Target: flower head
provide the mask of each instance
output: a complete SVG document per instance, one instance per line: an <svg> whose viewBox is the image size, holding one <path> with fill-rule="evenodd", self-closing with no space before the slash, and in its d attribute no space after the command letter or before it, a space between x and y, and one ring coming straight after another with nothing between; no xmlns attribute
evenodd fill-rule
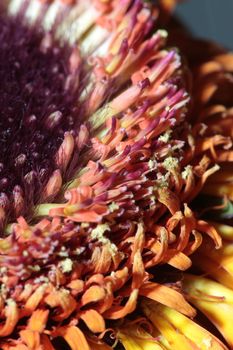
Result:
<svg viewBox="0 0 233 350"><path fill-rule="evenodd" d="M2 72L6 93L2 93L7 124L13 123L9 133L4 120L1 132L6 134L6 146L3 157L4 174L11 175L1 195L0 217L2 226L0 245L1 318L0 343L3 350L54 349L66 346L73 350L111 349L111 332L127 350L133 347L175 349L171 341L174 327L180 328L183 321L188 324L175 344L185 339L185 343L194 346L193 329L200 338L197 349L225 349L224 345L212 335L189 319L195 316L195 310L185 298L179 281L172 282L170 270L186 270L192 263L190 255L202 245L202 237L210 236L215 248L221 248L222 240L214 225L202 218L192 208L191 203L204 186L204 194L208 191L207 179L219 169L219 162L232 161L232 143L220 110L218 133L211 122L192 121L192 99L203 114L206 101L190 89L190 75L177 48L166 46L167 32L157 28L162 13L158 7L140 0L102 1L38 1L12 0L3 4L0 20L3 54L9 56L9 66L14 68ZM170 9L174 2L160 1L161 8ZM132 323L139 324L140 336L135 338ZM8 90L15 87L14 105L9 102L12 97ZM9 163L5 160L8 148L11 154ZM10 73L14 76L13 85L9 85ZM142 316L149 328L139 323ZM224 70L229 70L222 57ZM17 115L11 122L11 113ZM129 331L123 329L129 323ZM170 326L164 329L164 322ZM150 305L154 312L151 316Z"/></svg>

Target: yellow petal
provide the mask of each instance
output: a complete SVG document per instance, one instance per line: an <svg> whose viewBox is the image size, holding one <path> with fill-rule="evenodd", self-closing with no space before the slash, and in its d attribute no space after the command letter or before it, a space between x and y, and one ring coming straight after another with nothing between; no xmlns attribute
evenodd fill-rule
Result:
<svg viewBox="0 0 233 350"><path fill-rule="evenodd" d="M194 263L198 266L209 275L213 277L224 285L232 289L233 285L233 276L222 266L217 262L201 254L199 255L195 257Z"/></svg>
<svg viewBox="0 0 233 350"><path fill-rule="evenodd" d="M196 344L191 342L182 334L183 333L177 332L172 323L167 320L164 316L157 313L157 310L150 311L148 307L144 305L143 307L143 311L144 311L146 315L163 335L164 339L161 339L166 348L170 350L199 350L201 349L194 345Z"/></svg>
<svg viewBox="0 0 233 350"><path fill-rule="evenodd" d="M193 256L193 263L210 276L214 277L214 279L220 282L224 285L230 288L233 288L233 244L224 240L222 248L218 250L214 249L213 245L209 242L205 242Z"/></svg>
<svg viewBox="0 0 233 350"><path fill-rule="evenodd" d="M218 339L216 337L187 317L176 311L168 307L158 304L146 301L143 301L143 310L146 315L159 330L166 339L169 345L169 349L174 350L219 350L227 350L226 346Z"/></svg>
<svg viewBox="0 0 233 350"><path fill-rule="evenodd" d="M224 223L211 222L212 224L216 229L221 236L223 238L227 240L233 240L233 227L229 225L223 224Z"/></svg>
<svg viewBox="0 0 233 350"><path fill-rule="evenodd" d="M189 295L193 304L204 313L222 334L229 344L229 345L233 347L232 327L233 323L233 290L225 287L218 283L208 279L197 276L187 275L183 280L185 292Z"/></svg>
<svg viewBox="0 0 233 350"><path fill-rule="evenodd" d="M155 340L151 339L152 337L151 335L147 333L143 330L138 328L136 328L134 332L132 331L125 330L121 329L117 334L117 336L123 345L125 349L126 350L162 350L165 348Z"/></svg>

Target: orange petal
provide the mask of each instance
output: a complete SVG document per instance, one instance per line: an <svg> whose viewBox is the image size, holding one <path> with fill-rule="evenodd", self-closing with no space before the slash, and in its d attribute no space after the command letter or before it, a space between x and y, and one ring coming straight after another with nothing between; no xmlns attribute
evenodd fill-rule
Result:
<svg viewBox="0 0 233 350"><path fill-rule="evenodd" d="M53 317L53 319L57 321L61 321L65 319L70 316L70 315L75 309L77 305L77 303L73 297L71 296L67 290L56 290L58 291L54 291L47 296L46 295L45 302L51 307L60 307L64 311L59 314Z"/></svg>
<svg viewBox="0 0 233 350"><path fill-rule="evenodd" d="M2 326L0 328L0 337L2 337L10 335L13 331L17 323L19 318L19 314L17 304L11 299L9 300L8 301L8 306L7 304L5 313L6 319Z"/></svg>
<svg viewBox="0 0 233 350"><path fill-rule="evenodd" d="M46 325L49 313L49 310L43 310L37 309L39 310L35 310L29 320L27 328L33 331L38 331L36 332L42 333Z"/></svg>
<svg viewBox="0 0 233 350"><path fill-rule="evenodd" d="M166 206L173 216L177 211L178 213L180 206L180 205L178 196L167 188L162 188L158 190L158 201Z"/></svg>
<svg viewBox="0 0 233 350"><path fill-rule="evenodd" d="M99 286L91 286L83 295L81 301L81 302L83 306L91 302L97 302L104 299L106 294L104 288L103 288Z"/></svg>
<svg viewBox="0 0 233 350"><path fill-rule="evenodd" d="M85 323L90 330L94 333L96 333L103 332L105 329L105 323L104 319L96 310L90 309L89 310L85 310L81 312L80 317Z"/></svg>
<svg viewBox="0 0 233 350"><path fill-rule="evenodd" d="M134 256L133 267L133 274L132 289L137 289L142 285L145 274L145 270L143 260L140 251L137 251Z"/></svg>
<svg viewBox="0 0 233 350"><path fill-rule="evenodd" d="M47 335L43 334L42 336L41 334L41 344L44 350L55 350L55 349L52 344Z"/></svg>
<svg viewBox="0 0 233 350"><path fill-rule="evenodd" d="M191 317L195 316L196 312L180 293L175 290L164 285L156 284L158 283L147 282L140 288L139 293L141 295L145 296L162 304L170 307L182 313Z"/></svg>
<svg viewBox="0 0 233 350"><path fill-rule="evenodd" d="M34 293L30 296L25 305L25 307L22 313L23 315L27 315L31 313L36 309L43 297L45 293L46 289L47 286L44 284L36 289Z"/></svg>
<svg viewBox="0 0 233 350"><path fill-rule="evenodd" d="M91 262L94 268L94 273L100 273L104 274L108 272L112 262L112 255L110 249L108 245L101 247L96 247L93 252Z"/></svg>
<svg viewBox="0 0 233 350"><path fill-rule="evenodd" d="M180 252L176 254L171 258L169 259L167 263L172 266L182 271L184 271L188 269L192 264L192 262L189 257L184 254L185 253ZM169 254L169 251L168 252Z"/></svg>
<svg viewBox="0 0 233 350"><path fill-rule="evenodd" d="M131 313L135 310L137 303L138 294L138 290L136 289L134 290L133 290L128 300L124 306L114 306L110 309L108 310L104 313L104 317L110 319L119 319Z"/></svg>
<svg viewBox="0 0 233 350"><path fill-rule="evenodd" d="M25 342L30 350L36 350L40 348L40 334L37 332L36 332L29 330L25 329L27 330L24 330L20 331L20 335L21 339Z"/></svg>
<svg viewBox="0 0 233 350"><path fill-rule="evenodd" d="M71 349L72 350L91 350L84 335L80 329L74 326L71 326L67 327L62 327L56 330L56 336L62 336L69 345Z"/></svg>
<svg viewBox="0 0 233 350"><path fill-rule="evenodd" d="M105 279L106 283L108 281L110 281L112 286L112 290L115 291L119 289L124 286L126 282L129 278L129 272L127 267L125 267L121 270L117 270L116 272L112 272L111 275L112 276L107 276Z"/></svg>
<svg viewBox="0 0 233 350"><path fill-rule="evenodd" d="M199 220L197 223L197 230L198 230L207 234L214 240L216 247L216 249L219 249L222 245L222 240L220 236L214 227L212 226L208 223L202 220Z"/></svg>
<svg viewBox="0 0 233 350"><path fill-rule="evenodd" d="M68 285L68 287L76 292L77 294L83 291L84 286L84 282L82 280L79 279L71 281Z"/></svg>

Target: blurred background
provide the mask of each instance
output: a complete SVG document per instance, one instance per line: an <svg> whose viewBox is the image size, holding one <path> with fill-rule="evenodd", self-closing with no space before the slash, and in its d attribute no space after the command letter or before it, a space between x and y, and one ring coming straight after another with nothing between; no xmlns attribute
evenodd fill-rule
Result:
<svg viewBox="0 0 233 350"><path fill-rule="evenodd" d="M195 36L208 39L211 39L223 45L227 48L233 50L233 0L188 0L178 5L176 11L176 15L192 32Z"/></svg>

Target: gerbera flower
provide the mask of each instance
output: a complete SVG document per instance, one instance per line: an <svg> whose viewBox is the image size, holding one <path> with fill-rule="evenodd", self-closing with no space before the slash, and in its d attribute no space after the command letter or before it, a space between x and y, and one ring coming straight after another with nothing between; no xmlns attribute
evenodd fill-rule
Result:
<svg viewBox="0 0 233 350"><path fill-rule="evenodd" d="M184 271L192 265L191 255L210 237L216 249L222 246L221 233L216 225L201 217L203 210L191 203L205 185L203 194L210 194L211 182L205 183L210 176L220 169L219 163L232 161L232 136L225 122L231 118L227 101L218 109L215 104L216 92L221 84L217 78L206 81L216 89L205 85L206 70L199 64L199 76L195 76L193 89L191 72L178 50L166 44L168 33L158 26L166 20L174 1L162 1L156 6L141 0L103 1L67 1L11 0L1 4L0 29L0 59L2 120L1 127L2 142L0 215L2 232L0 243L1 322L0 333L2 350L49 349L95 350L116 348L135 349L212 349L228 349L213 333L192 320L197 313L188 301L199 307L190 296L189 281L194 280L190 288L196 288L196 277L181 277L179 271ZM215 58L224 77L230 70L225 56ZM219 191L219 195L230 200L229 193ZM213 115L216 122L202 120ZM222 332L230 346L229 336Z"/></svg>

